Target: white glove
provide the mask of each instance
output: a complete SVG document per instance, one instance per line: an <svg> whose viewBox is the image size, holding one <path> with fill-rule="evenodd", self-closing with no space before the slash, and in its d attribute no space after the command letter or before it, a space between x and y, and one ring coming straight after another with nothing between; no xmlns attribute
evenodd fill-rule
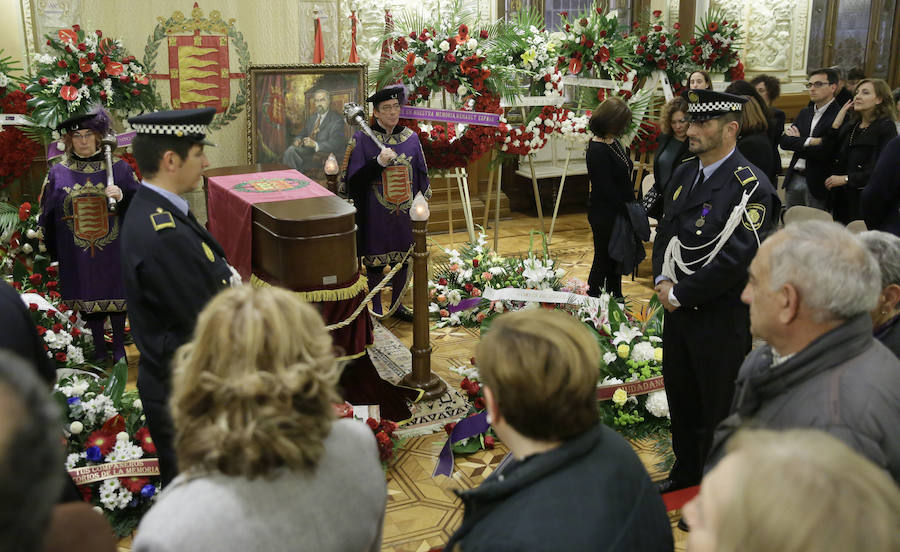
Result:
<svg viewBox="0 0 900 552"><path fill-rule="evenodd" d="M377 157L378 163L383 167L387 166L398 156L394 150L387 148L383 148Z"/></svg>

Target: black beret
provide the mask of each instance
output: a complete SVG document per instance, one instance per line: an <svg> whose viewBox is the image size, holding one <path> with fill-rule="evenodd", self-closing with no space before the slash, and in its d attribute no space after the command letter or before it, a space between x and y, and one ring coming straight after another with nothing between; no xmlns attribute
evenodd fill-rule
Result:
<svg viewBox="0 0 900 552"><path fill-rule="evenodd" d="M392 85L384 88L376 92L367 98L367 101L377 105L382 102L394 99L398 100L401 105L405 104L406 96L406 88L402 85Z"/></svg>

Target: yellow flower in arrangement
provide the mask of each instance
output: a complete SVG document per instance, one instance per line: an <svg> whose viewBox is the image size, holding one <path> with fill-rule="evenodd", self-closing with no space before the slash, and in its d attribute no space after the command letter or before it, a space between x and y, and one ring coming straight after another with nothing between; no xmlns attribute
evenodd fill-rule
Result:
<svg viewBox="0 0 900 552"><path fill-rule="evenodd" d="M628 398L628 393L622 388L620 388L615 391L613 395L612 400L616 405L620 406L624 405Z"/></svg>
<svg viewBox="0 0 900 552"><path fill-rule="evenodd" d="M658 362L662 362L663 358L663 348L659 347L654 349L654 359Z"/></svg>
<svg viewBox="0 0 900 552"><path fill-rule="evenodd" d="M630 348L628 344L623 343L618 345L617 349L617 353L620 358L624 359L628 359L630 352Z"/></svg>
<svg viewBox="0 0 900 552"><path fill-rule="evenodd" d="M531 64L536 58L537 54L534 48L530 48L524 52L521 57L523 62L526 64Z"/></svg>

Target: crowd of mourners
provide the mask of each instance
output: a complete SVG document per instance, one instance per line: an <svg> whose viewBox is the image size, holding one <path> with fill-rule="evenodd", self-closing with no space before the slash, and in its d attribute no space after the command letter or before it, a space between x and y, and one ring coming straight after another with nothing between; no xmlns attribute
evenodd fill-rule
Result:
<svg viewBox="0 0 900 552"><path fill-rule="evenodd" d="M628 441L598 420L596 389L602 354L596 339L580 320L560 311L530 309L502 314L482 336L476 351L488 420L511 456L476 488L458 491L463 513L445 551L548 550L668 551L675 546L664 494L700 486L682 513L689 551L900 551L900 233L896 100L881 79L842 80L833 68L809 74L810 103L785 130L785 114L770 105L779 96L778 80L763 76L716 93L703 71L691 75L690 90L666 104L654 166L655 188L643 204L633 194L630 153L618 142L632 116L624 102L610 97L594 112L586 155L591 182L589 220L596 246L588 293L622 296L620 240L640 247L641 216L659 220L653 255L654 284L665 312L664 373L671 412L675 464L666 480L654 482ZM163 410L171 419L171 444L178 470L142 521L131 547L134 551L253 550L380 551L388 494L373 433L362 422L335 417L341 366L320 313L293 293L275 287L227 286L224 278L199 311L188 338L172 355ZM9 285L1 284L0 368L0 550L116 550L107 522L85 503L68 502L72 484L64 474L58 411L40 374L42 349L26 308ZM167 192L191 188L205 163L202 133L181 146L149 136L137 145L142 173ZM831 212L834 220L782 224L776 186L781 167L778 147L795 152L784 178L786 209L799 205ZM155 233L167 223L187 226L192 220L146 208ZM870 231L854 234L842 224L864 219ZM169 111L152 125L186 125ZM142 190L131 201L133 210L152 197Z"/></svg>

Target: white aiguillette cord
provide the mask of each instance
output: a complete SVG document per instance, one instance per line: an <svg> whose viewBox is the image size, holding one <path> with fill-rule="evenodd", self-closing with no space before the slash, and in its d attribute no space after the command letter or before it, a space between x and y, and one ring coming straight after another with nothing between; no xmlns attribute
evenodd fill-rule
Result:
<svg viewBox="0 0 900 552"><path fill-rule="evenodd" d="M742 216L746 216L754 233L758 247L760 243L759 235L746 209L747 203L759 185L758 181L751 191L743 193L740 203L734 207L722 230L707 243L694 247L684 246L676 236L671 239L665 251L662 275L678 284L678 280L674 270L676 266L685 274L690 275L695 272L689 266L702 262L701 268L711 262L729 239L740 222ZM708 248L714 244L716 245L710 252L691 262L685 262L682 257L682 250L694 251Z"/></svg>

